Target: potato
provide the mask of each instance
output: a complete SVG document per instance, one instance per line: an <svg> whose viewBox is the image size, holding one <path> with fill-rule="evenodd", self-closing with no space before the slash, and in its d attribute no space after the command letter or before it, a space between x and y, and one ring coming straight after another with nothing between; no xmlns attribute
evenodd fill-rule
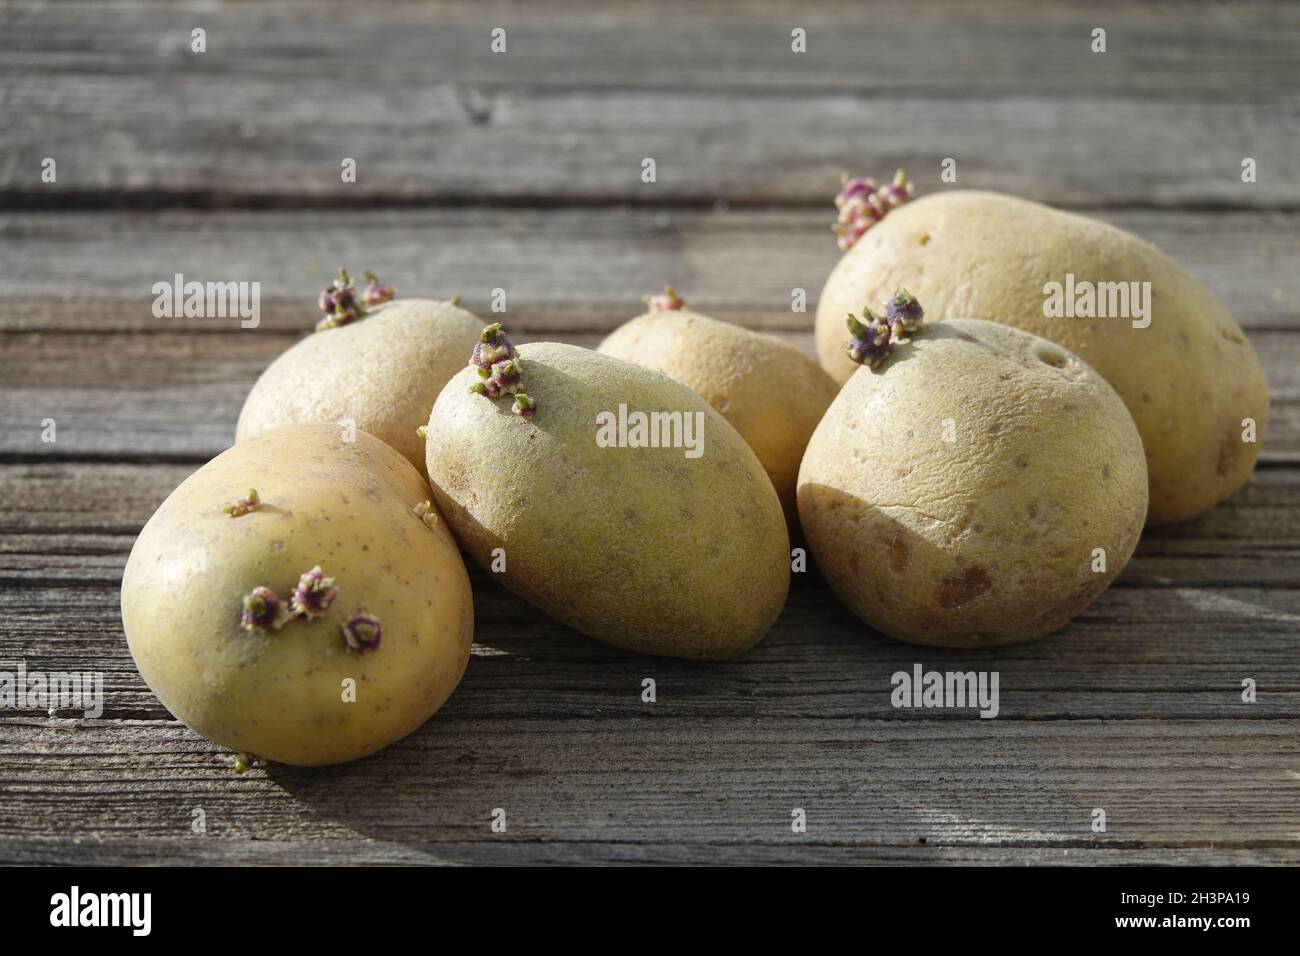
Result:
<svg viewBox="0 0 1300 956"><path fill-rule="evenodd" d="M1030 641L1059 629L1096 598L1125 565L1137 544L1147 509L1147 476L1141 441L1131 416L1115 392L1091 369L1057 345L1015 329L982 321L951 320L927 326L874 369L862 367L849 379L813 435L802 463L797 493L801 525L819 566L833 589L855 614L884 635L919 644L962 649Z"/></svg>
<svg viewBox="0 0 1300 956"><path fill-rule="evenodd" d="M996 321L1042 336L1069 350L1094 368L1119 394L1134 417L1145 446L1150 480L1150 523L1163 524L1188 519L1227 497L1250 476L1268 416L1268 388L1255 354L1234 319L1203 285L1149 244L1106 224L1023 200L986 192L952 191L915 200L892 211L868 231L838 263L822 292L817 314L817 346L822 365L837 381L844 382L854 370L844 353L844 315L874 304L901 286L918 296L933 319L960 317ZM1078 296L1102 283L1151 282L1147 328L1130 301L1131 318L1046 317L1047 284L1073 282ZM1254 437L1244 431L1246 418L1256 423Z"/></svg>
<svg viewBox="0 0 1300 956"><path fill-rule="evenodd" d="M615 646L639 652L686 658L729 658L750 649L771 626L783 606L789 583L789 545L785 521L774 488L756 457L732 427L696 393L658 372L571 345L543 343L520 346L517 357L533 418L512 414L508 402L469 391L485 382L469 367L453 378L439 395L428 422L427 462L436 502L465 550L485 568L497 572L505 586L564 623ZM646 447L651 432L634 424L651 411L676 415L677 432L654 431L658 445ZM620 412L628 423L619 446Z"/></svg>
<svg viewBox="0 0 1300 956"><path fill-rule="evenodd" d="M792 527L796 519L795 488L800 460L809 438L839 389L813 360L778 339L695 313L682 305L676 308L653 310L620 326L603 341L597 351L661 371L693 389L726 418L752 448L772 482Z"/></svg>
<svg viewBox="0 0 1300 956"><path fill-rule="evenodd" d="M345 419L387 443L423 471L423 441L415 432L426 420L435 398L451 376L462 368L483 323L471 313L449 302L415 298L395 300L375 307L364 318L307 336L278 357L254 384L239 417L235 441L240 442L265 431L287 425L315 423L336 425Z"/></svg>
<svg viewBox="0 0 1300 956"><path fill-rule="evenodd" d="M384 443L362 431L345 443L333 425L288 427L255 436L219 455L184 481L149 520L132 549L122 584L122 616L127 639L141 675L166 708L195 731L226 748L289 764L316 765L349 761L377 751L416 729L442 705L459 682L467 663L473 631L472 599L466 570L450 532L427 507L428 488L417 470ZM354 682L355 703L347 701L348 682Z"/></svg>

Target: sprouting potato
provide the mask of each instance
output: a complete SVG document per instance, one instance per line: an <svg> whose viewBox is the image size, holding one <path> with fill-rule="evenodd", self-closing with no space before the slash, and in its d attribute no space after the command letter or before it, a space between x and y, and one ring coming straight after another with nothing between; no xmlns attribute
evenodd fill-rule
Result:
<svg viewBox="0 0 1300 956"><path fill-rule="evenodd" d="M239 417L236 442L268 430L294 424L329 424L338 427L354 426L386 442L423 470L423 440L417 434L442 386L464 365L464 356L475 342L483 322L454 302L423 299L392 299L392 290L367 273L370 282L363 294L356 291L345 270L321 296L322 317L317 331L285 351L265 371L250 391Z"/></svg>
<svg viewBox="0 0 1300 956"><path fill-rule="evenodd" d="M473 630L473 608L468 577L453 537L439 518L421 474L396 451L362 431L349 443L334 426L291 426L257 435L224 452L190 476L163 502L135 542L122 582L122 615L126 636L140 673L163 704L190 728L224 747L265 760L303 766L351 761L383 748L422 725L449 697L467 665Z"/></svg>
<svg viewBox="0 0 1300 956"><path fill-rule="evenodd" d="M892 299L886 316L851 317L840 341L858 366L816 429L802 461L797 493L801 525L822 573L847 606L874 629L897 639L930 646L974 648L1028 641L1058 630L1095 599L1125 566L1140 536L1147 510L1147 476L1142 444L1133 420L1114 390L1088 366L1059 346L1023 331L985 321L949 320L922 326L918 300L904 292Z"/></svg>
<svg viewBox="0 0 1300 956"><path fill-rule="evenodd" d="M773 624L784 603L790 575L787 526L773 486L753 452L726 420L690 389L659 372L574 346L546 342L514 347L497 324L485 329L469 366L447 383L429 415L426 463L436 502L465 550L511 590L566 624L615 646L644 653L691 658L728 658L751 648Z"/></svg>

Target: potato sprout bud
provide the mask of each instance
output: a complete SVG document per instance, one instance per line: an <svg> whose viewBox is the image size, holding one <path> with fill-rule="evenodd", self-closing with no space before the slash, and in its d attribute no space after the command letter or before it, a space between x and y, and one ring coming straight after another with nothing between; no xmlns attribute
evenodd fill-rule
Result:
<svg viewBox="0 0 1300 956"><path fill-rule="evenodd" d="M355 615L342 627L342 633L350 650L358 652L372 651L378 647L382 634L381 624L377 617L362 612Z"/></svg>
<svg viewBox="0 0 1300 956"><path fill-rule="evenodd" d="M321 292L318 305L325 316L317 323L316 331L322 331L344 325L361 317L365 313L364 304L357 302L355 285L346 269L340 268L337 278Z"/></svg>
<svg viewBox="0 0 1300 956"><path fill-rule="evenodd" d="M394 288L390 285L380 283L375 274L366 270L363 275L367 285L364 291L364 302L366 306L375 306L392 300L395 296Z"/></svg>
<svg viewBox="0 0 1300 956"><path fill-rule="evenodd" d="M334 585L334 579L325 577L319 564L301 576L291 598L291 608L294 614L313 619L319 616L328 608L337 595L338 590Z"/></svg>
<svg viewBox="0 0 1300 956"><path fill-rule="evenodd" d="M881 187L876 193L876 197L882 208L882 215L908 201L912 196L912 183L908 180L904 171L900 169L896 171L893 181Z"/></svg>
<svg viewBox="0 0 1300 956"><path fill-rule="evenodd" d="M858 365L864 364L873 369L878 367L892 351L890 326L872 313L868 307L863 309L863 318L867 320L865 324L851 314L847 316L847 326L852 337L846 349L850 359Z"/></svg>
<svg viewBox="0 0 1300 956"><path fill-rule="evenodd" d="M429 527L434 527L438 522L438 512L434 509L431 500L425 500L414 506L413 513L422 520L425 525Z"/></svg>
<svg viewBox="0 0 1300 956"><path fill-rule="evenodd" d="M665 286L662 294L644 297L643 301L647 304L649 311L653 313L682 310L686 308L686 302L675 290L672 286Z"/></svg>
<svg viewBox="0 0 1300 956"><path fill-rule="evenodd" d="M241 627L251 632L262 632L269 628L278 630L291 619L292 613L284 601L269 588L260 585L243 598L241 620Z"/></svg>
<svg viewBox="0 0 1300 956"><path fill-rule="evenodd" d="M242 774L252 769L268 766L269 761L250 753L242 752L236 755L234 766L234 770L236 774Z"/></svg>
<svg viewBox="0 0 1300 956"><path fill-rule="evenodd" d="M537 403L526 394L521 392L515 394L515 403L512 410L515 415L528 419L533 418L536 413Z"/></svg>
<svg viewBox="0 0 1300 956"><path fill-rule="evenodd" d="M476 345L470 363L482 370L487 370L497 363L507 359L514 359L516 355L514 347L506 335L500 323L494 323L484 328Z"/></svg>
<svg viewBox="0 0 1300 956"><path fill-rule="evenodd" d="M496 389L497 394L505 393L512 394L517 393L522 384L522 375L517 360L507 360L496 364L491 368L490 379Z"/></svg>
<svg viewBox="0 0 1300 956"><path fill-rule="evenodd" d="M491 398L509 394L515 395L514 414L526 418L532 418L536 411L536 404L531 398L519 391L524 385L521 361L500 323L494 323L484 328L475 347L469 364L475 368L480 380L469 386L469 392Z"/></svg>
<svg viewBox="0 0 1300 956"><path fill-rule="evenodd" d="M228 505L223 509L224 513L232 517L240 517L260 508L262 502L259 497L256 489L250 489L248 497L237 501L232 505Z"/></svg>
<svg viewBox="0 0 1300 956"><path fill-rule="evenodd" d="M838 237L838 245L841 250L847 252L868 229L886 215L889 211L911 199L912 184L907 180L905 172L899 169L892 182L882 187L869 178L843 178L841 190L834 200L839 213L832 229Z"/></svg>
<svg viewBox="0 0 1300 956"><path fill-rule="evenodd" d="M885 304L886 310L886 318L894 334L911 336L919 330L923 320L924 312L918 300L905 289L900 288Z"/></svg>

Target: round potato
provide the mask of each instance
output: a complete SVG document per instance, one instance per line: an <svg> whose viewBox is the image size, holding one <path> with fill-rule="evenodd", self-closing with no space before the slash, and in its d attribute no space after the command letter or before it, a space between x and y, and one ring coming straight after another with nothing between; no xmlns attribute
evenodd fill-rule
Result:
<svg viewBox="0 0 1300 956"><path fill-rule="evenodd" d="M474 626L468 575L454 540L429 505L427 485L411 464L378 439L361 432L345 443L334 426L300 426L267 432L227 450L185 480L149 520L132 549L122 584L122 614L127 640L141 675L163 704L190 728L226 748L297 766L339 763L368 755L415 730L441 706L459 682L467 663Z"/></svg>
<svg viewBox="0 0 1300 956"><path fill-rule="evenodd" d="M313 333L284 352L266 370L251 389L239 417L236 438L237 443L271 429L298 424L328 424L338 429L346 421L384 441L423 470L423 441L417 434L442 386L462 367L483 323L471 313L447 301L399 299L374 307L365 317L344 325Z"/></svg>
<svg viewBox="0 0 1300 956"><path fill-rule="evenodd" d="M439 396L429 419L427 463L437 503L465 550L507 587L562 622L619 648L685 658L728 658L750 649L771 626L784 604L790 576L787 527L775 492L756 456L726 420L690 389L658 372L575 346L540 342L519 347L499 345L489 358L519 365L527 401L517 415L504 395L494 398L470 391L485 381L470 367L453 378ZM512 383L512 368L489 380Z"/></svg>
<svg viewBox="0 0 1300 956"><path fill-rule="evenodd" d="M621 325L602 342L597 351L659 370L694 390L729 421L754 451L771 480L792 527L796 519L795 488L799 466L807 441L839 389L814 361L791 346L772 337L701 315L684 308L650 312Z"/></svg>
<svg viewBox="0 0 1300 956"><path fill-rule="evenodd" d="M1114 391L1090 368L1057 345L1018 330L982 321L951 320L927 326L874 369L861 367L841 390L810 441L799 475L798 504L802 527L818 565L837 594L862 620L886 635L918 644L962 648L1029 641L1057 630L1093 601L1122 569L1136 547L1147 509L1147 476L1141 442L1133 420Z"/></svg>
<svg viewBox="0 0 1300 956"><path fill-rule="evenodd" d="M1248 478L1258 454L1269 411L1267 385L1255 353L1231 315L1202 284L1151 245L1107 224L1023 200L986 192L952 191L919 199L897 208L868 230L835 267L822 293L817 314L817 348L823 367L840 383L855 369L844 353L844 318L904 287L922 301L932 318L973 318L1005 323L1051 340L1083 359L1117 391L1133 416L1144 443L1150 482L1150 523L1163 524L1188 519L1227 497Z"/></svg>

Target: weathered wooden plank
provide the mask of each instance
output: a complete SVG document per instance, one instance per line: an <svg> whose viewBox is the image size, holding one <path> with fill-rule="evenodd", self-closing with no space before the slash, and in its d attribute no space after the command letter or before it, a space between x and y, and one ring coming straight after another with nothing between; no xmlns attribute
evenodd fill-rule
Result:
<svg viewBox="0 0 1300 956"><path fill-rule="evenodd" d="M1291 95L1300 57L1290 39L1300 22L1293 4L1236 2L1229 17L1213 2L1185 2L1152 10L1115 0L1078 6L995 0L974 5L956 0L801 3L796 9L782 0L674 3L666 16L662 5L609 4L598 10L555 1L396 4L362 10L349 3L297 2L224 4L194 13L165 3L65 2L54 5L7 2L3 53L14 70L96 74L200 72L215 79L247 74L272 84L301 69L372 82L397 77L425 88L440 82L558 88L718 89L732 91L876 91L965 95L1016 93L1028 86L1068 98L1090 91L1124 97L1212 100ZM201 24L208 31L209 55L200 59L189 52L189 30ZM1090 52L1092 29L1105 25L1109 48L1103 58ZM508 31L506 53L492 55L489 32L496 26ZM790 31L797 26L807 31L807 55L792 54Z"/></svg>
<svg viewBox="0 0 1300 956"><path fill-rule="evenodd" d="M227 758L180 726L153 722L9 720L0 722L0 750L7 771L0 783L0 833L8 840L35 841L57 832L67 841L123 840L192 841L195 855L203 845L264 840L356 846L358 840L409 843L454 857L466 843L613 843L674 846L698 859L724 846L743 856L746 844L760 844L762 853L816 852L805 844L856 849L868 857L883 848L1003 846L1042 850L1171 847L1248 851L1263 846L1290 857L1300 845L1296 835L1300 721L1073 721L1053 723L979 721L765 720L746 715L686 720L600 714L587 719L483 724L458 712L459 694L450 707L406 740L358 764L313 770L280 767L235 778ZM798 806L808 812L808 833L799 837L790 831L790 811ZM506 810L508 833L494 836L487 825L494 807ZM1092 810L1106 809L1107 833L1091 832ZM203 809L207 836L191 833L195 808Z"/></svg>
<svg viewBox="0 0 1300 956"><path fill-rule="evenodd" d="M763 642L738 663L705 665L632 655L604 646L550 620L505 591L485 573L473 569L478 653L457 695L459 713L508 722L647 713L640 700L642 679L655 677L661 704L654 716L721 717L743 712L757 719L853 718L912 719L916 713L893 708L891 675L919 664L939 670L997 670L1000 674L999 720L1071 720L1083 718L1191 718L1280 719L1300 714L1300 664L1294 654L1295 631L1300 622L1300 591L1285 588L1168 586L1159 588L1115 586L1056 636L1033 645L983 652L947 652L896 643L876 635L849 613L817 578L796 582L782 616ZM136 673L121 631L117 577L101 582L93 576L115 573L104 565L82 578L48 584L0 573L0 661L10 670L22 660L30 671L84 670L104 674L106 715L157 719L167 715ZM1260 699L1249 706L1240 700L1241 681L1255 679ZM945 712L943 718L975 720L973 711Z"/></svg>
<svg viewBox="0 0 1300 956"><path fill-rule="evenodd" d="M403 294L448 297L459 292L468 307L487 314L494 289L505 289L508 318L536 332L604 331L640 310L641 296L671 281L701 310L756 327L792 330L810 327L819 291L840 255L830 232L831 204L824 210L567 209L511 211L487 208L411 210L383 209L348 211L344 232L336 211L0 214L0 245L10 266L0 274L0 331L237 331L234 319L154 319L152 285L182 272L188 281L260 281L263 312L259 335L268 331L301 332L311 326L316 294L340 265L375 269ZM1245 328L1300 328L1294 305L1300 298L1300 214L1115 210L1098 212L1100 218L1152 242L1179 261L1227 303ZM808 291L808 313L794 314L790 306L795 287Z"/></svg>
<svg viewBox="0 0 1300 956"><path fill-rule="evenodd" d="M612 14L398 8L378 11L302 5L289 14L245 5L193 13L157 7L25 10L6 31L7 161L0 168L0 197L8 204L271 201L463 201L466 196L512 201L820 202L844 168L911 166L919 184L937 183L941 158L956 157L964 181L1066 203L1221 204L1259 208L1300 203L1290 147L1300 129L1295 93L1297 15L1285 6L1255 7L1226 18L1209 5L1151 16L1116 5L1107 10L1044 15L1035 5L1005 6L992 14L949 2L918 18L912 5L738 14L735 7L680 8L682 19L633 10ZM813 34L807 54L790 52L790 29L806 16ZM200 18L208 25L208 52L191 54L187 36ZM494 25L517 31L505 54L492 54L489 33ZM1252 186L1239 181L1242 156L1257 158L1265 171ZM1111 33L1106 54L1090 53L1091 30L1104 22ZM338 170L345 155L359 162L358 182L342 184ZM658 182L641 183L641 161L649 155L658 161ZM44 156L61 164L56 185L39 180Z"/></svg>
<svg viewBox="0 0 1300 956"><path fill-rule="evenodd" d="M940 187L941 160L956 158L960 186L997 189L1065 206L1130 205L1165 207L1295 208L1300 202L1300 181L1292 174L1290 146L1300 134L1300 108L1292 104L1063 101L1029 94L988 102L843 94L815 97L763 94L740 99L724 94L622 91L500 92L491 97L487 122L465 115L458 88L361 90L353 80L294 76L276 82L272 104L264 80L231 78L215 84L190 76L162 86L153 79L68 78L51 104L48 80L19 76L8 84L13 111L2 205L12 208L100 206L268 204L461 203L468 197L509 205L543 203L822 204L846 170L885 175L902 166L925 192ZM1242 183L1240 164L1247 155L1266 165L1257 182ZM355 138L340 139L333 115L358 116ZM60 162L57 184L40 181L45 156ZM345 157L357 160L358 180L343 183L339 167ZM388 145L396 116L404 117L400 151ZM186 117L184 128L151 121L159 114ZM641 180L646 158L656 161L655 182Z"/></svg>
<svg viewBox="0 0 1300 956"><path fill-rule="evenodd" d="M157 839L129 837L63 839L50 837L0 838L0 864L23 866L96 865L143 865L270 866L319 865L323 866L552 865L685 865L696 864L805 865L950 865L1011 866L1042 865L1161 866L1294 865L1300 861L1300 851L1292 847L1259 846L1248 849L1214 847L1040 846L1004 846L993 844L946 846L915 845L830 844L809 840L804 842L671 844L604 841L536 841L484 839L476 841L396 841L335 839L328 842L274 839L250 842L189 836Z"/></svg>

